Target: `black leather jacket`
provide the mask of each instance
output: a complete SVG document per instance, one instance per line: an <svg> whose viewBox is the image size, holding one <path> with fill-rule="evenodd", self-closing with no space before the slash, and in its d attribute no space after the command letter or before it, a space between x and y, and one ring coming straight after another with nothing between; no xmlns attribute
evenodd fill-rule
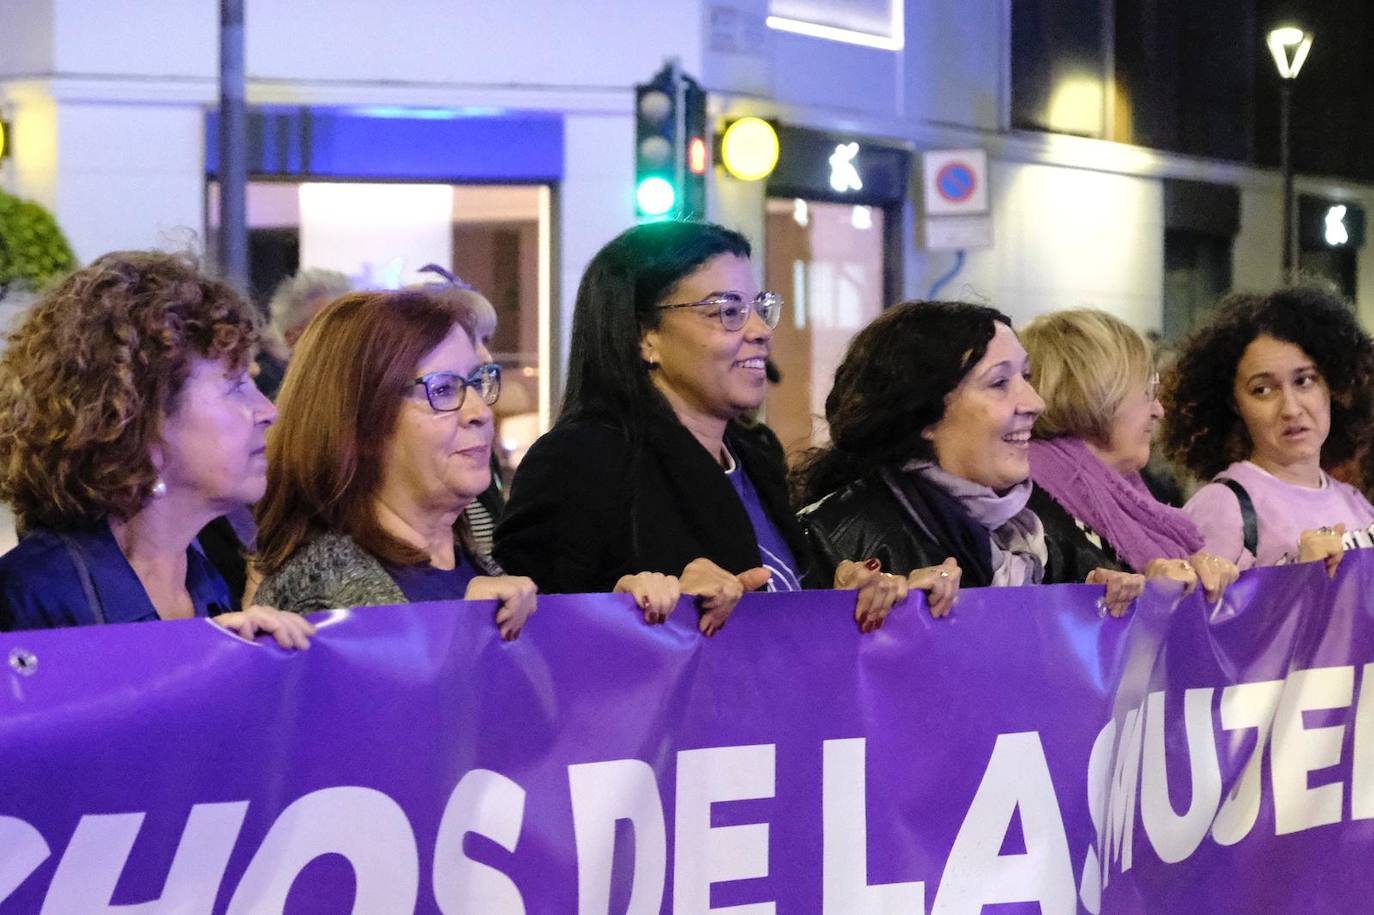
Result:
<svg viewBox="0 0 1374 915"><path fill-rule="evenodd" d="M918 517L909 516L884 479L871 477L857 480L803 510L798 517L811 544L817 577L832 575L840 560L880 559L884 571L901 574L940 563L952 555L962 568L962 587L989 587L992 577L990 540L987 531L953 498L933 484L907 473L893 473L890 478L898 485ZM1043 583L1082 582L1095 567L1121 568L1114 558L1095 546L1067 513L1044 492L1035 487L1029 504L1044 524L1048 559Z"/></svg>

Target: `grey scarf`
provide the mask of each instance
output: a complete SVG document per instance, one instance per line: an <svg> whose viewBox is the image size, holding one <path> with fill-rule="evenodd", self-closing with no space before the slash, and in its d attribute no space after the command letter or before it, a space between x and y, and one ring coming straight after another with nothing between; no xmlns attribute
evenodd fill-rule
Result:
<svg viewBox="0 0 1374 915"><path fill-rule="evenodd" d="M1032 491L1032 482L1028 479L1000 494L990 488L945 472L932 462L912 460L902 470L920 475L925 480L936 485L958 501L971 517L989 531L993 572L992 585L1001 587L1037 584L1042 581L1048 556L1043 525L1037 515L1026 507Z"/></svg>

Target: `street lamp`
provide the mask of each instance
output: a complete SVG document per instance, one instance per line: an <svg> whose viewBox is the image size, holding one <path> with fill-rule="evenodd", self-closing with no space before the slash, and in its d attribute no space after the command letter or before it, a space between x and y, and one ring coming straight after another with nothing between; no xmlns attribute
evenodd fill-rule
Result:
<svg viewBox="0 0 1374 915"><path fill-rule="evenodd" d="M1275 62L1281 81L1280 139L1281 147L1281 167L1283 179L1283 258L1284 280L1290 279L1294 268L1295 259L1294 254L1293 179L1290 144L1290 132L1291 88L1309 54L1313 40L1313 35L1291 24L1269 31L1267 38L1267 44Z"/></svg>

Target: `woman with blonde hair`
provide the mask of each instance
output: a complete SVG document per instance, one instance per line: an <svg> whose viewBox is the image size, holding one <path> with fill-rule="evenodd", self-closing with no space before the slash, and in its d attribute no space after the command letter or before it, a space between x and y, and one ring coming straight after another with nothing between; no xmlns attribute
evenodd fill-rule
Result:
<svg viewBox="0 0 1374 915"><path fill-rule="evenodd" d="M1164 411L1157 398L1159 383L1148 342L1122 321L1100 310L1072 309L1037 317L1022 329L1021 338L1031 359L1031 381L1046 405L1036 422L1030 450L1031 477L1036 487L1030 504L1048 527L1057 529L1080 550L1099 550L1108 561L1152 577L1166 577L1184 582L1190 589L1200 583L1211 601L1239 574L1234 564L1204 551L1204 539L1186 514L1154 499L1139 474L1150 458L1152 437Z"/></svg>
<svg viewBox="0 0 1374 915"><path fill-rule="evenodd" d="M277 413L248 376L258 332L252 307L226 283L200 273L190 258L153 252L120 252L106 255L61 281L35 304L10 336L0 369L0 495L14 510L23 538L0 562L0 630L205 617L246 636L269 631L283 647L305 647L314 627L302 619L261 606L238 612L225 582L193 541L206 523L259 499L266 483L265 436Z"/></svg>

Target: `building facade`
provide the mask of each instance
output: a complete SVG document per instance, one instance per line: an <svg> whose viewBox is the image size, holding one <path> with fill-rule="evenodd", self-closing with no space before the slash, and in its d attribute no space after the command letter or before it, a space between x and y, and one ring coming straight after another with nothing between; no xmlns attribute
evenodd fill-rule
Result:
<svg viewBox="0 0 1374 915"><path fill-rule="evenodd" d="M1248 157L1159 133L1168 116L1130 120L1125 73L1149 69L1126 50L1060 48L1051 4L1025 0L512 0L502 3L247 0L248 101L254 112L249 218L260 285L298 265L338 267L370 283L408 282L424 262L438 262L486 289L501 313L503 359L519 368L502 435L514 452L555 415L577 284L589 256L634 220L634 90L672 56L708 90L712 131L741 115L761 115L781 127L780 167L769 179L746 183L712 170L705 216L744 231L756 243L759 276L790 299L777 347L783 377L769 415L791 446L813 439L831 374L852 331L896 299L930 295L991 303L1020 321L1056 308L1090 305L1107 309L1142 330L1181 333L1217 290L1273 286L1282 276L1281 181L1277 171ZM210 0L8 0L0 10L0 114L11 126L11 153L0 164L0 187L53 209L82 261L116 248L201 246L215 231L218 5ZM961 252L928 248L919 168L923 151L972 148L985 151L990 242ZM1318 232L1309 261L1339 279L1365 308L1374 308L1374 245L1325 252ZM1356 214L1374 208L1374 183L1299 175L1296 187L1319 222L1336 205ZM854 143L855 177L840 188L817 156ZM860 174L869 152L908 171L893 182ZM1129 4L1089 0L1087 8L1121 13ZM1254 93L1233 114L1241 122L1255 115Z"/></svg>

